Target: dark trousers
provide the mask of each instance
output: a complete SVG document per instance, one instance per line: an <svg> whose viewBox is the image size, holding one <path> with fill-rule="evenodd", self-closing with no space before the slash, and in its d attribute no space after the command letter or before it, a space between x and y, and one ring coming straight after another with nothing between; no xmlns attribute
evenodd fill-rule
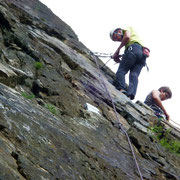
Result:
<svg viewBox="0 0 180 180"><path fill-rule="evenodd" d="M127 90L126 95L130 97L133 100L136 94L138 83L138 77L142 69L146 62L146 58L143 54L142 50L142 46L137 43L133 43L135 44L130 45L125 52L122 58L122 60L117 71L116 76L116 80L115 85L118 90L123 89L123 90ZM126 88L125 76L128 72L129 71L130 71L129 78L129 85L127 89Z"/></svg>

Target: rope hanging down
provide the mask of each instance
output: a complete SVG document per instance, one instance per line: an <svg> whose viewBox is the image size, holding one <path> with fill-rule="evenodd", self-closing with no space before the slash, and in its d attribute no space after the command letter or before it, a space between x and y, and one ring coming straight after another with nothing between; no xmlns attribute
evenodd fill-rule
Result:
<svg viewBox="0 0 180 180"><path fill-rule="evenodd" d="M177 123L171 119L169 120L171 121L180 127L180 124Z"/></svg>
<svg viewBox="0 0 180 180"><path fill-rule="evenodd" d="M100 83L102 82L103 85L107 94L109 97L112 103L113 107L116 117L117 120L120 128L126 136L128 141L129 147L130 145L131 152L133 156L138 172L141 179L142 180L143 180L142 174L141 172L138 164L136 158L133 147L132 146L130 139L126 131L123 127L123 126L120 122L119 117L118 119L118 114L113 100L110 93L107 88L104 80L101 74L98 62L97 61L96 57L94 58L95 60L95 62L99 72L99 76L101 79Z"/></svg>

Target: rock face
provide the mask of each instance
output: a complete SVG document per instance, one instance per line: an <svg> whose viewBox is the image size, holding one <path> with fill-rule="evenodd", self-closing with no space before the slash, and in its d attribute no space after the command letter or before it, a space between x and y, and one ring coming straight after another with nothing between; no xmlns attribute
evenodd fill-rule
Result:
<svg viewBox="0 0 180 180"><path fill-rule="evenodd" d="M171 129L168 135L172 140L180 141L180 130L167 123L159 122L151 110L141 102L133 103L125 96L115 89L112 84L114 77L114 73L106 67L99 71L96 65L96 60L100 67L104 64L97 58L89 54L89 49L79 41L77 36L70 27L56 16L44 5L37 0L0 0L0 55L1 59L0 66L0 167L0 180L28 179L33 180L59 180L63 179L82 180L128 180L140 180L140 173L144 180L180 180L180 155L171 152L162 146L152 133L154 133L149 129L160 123L164 130ZM140 171L139 173L127 138L129 137ZM99 112L91 112L87 105L87 103L97 108ZM117 110L114 111L111 98ZM105 85L111 94L109 95L104 86Z"/></svg>

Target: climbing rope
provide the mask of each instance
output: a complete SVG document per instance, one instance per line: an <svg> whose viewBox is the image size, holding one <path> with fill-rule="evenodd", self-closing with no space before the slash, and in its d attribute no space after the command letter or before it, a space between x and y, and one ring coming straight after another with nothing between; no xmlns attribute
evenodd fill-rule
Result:
<svg viewBox="0 0 180 180"><path fill-rule="evenodd" d="M141 172L138 164L136 158L133 147L132 146L130 139L126 131L123 126L120 122L119 117L118 119L118 114L113 100L109 91L106 86L105 82L101 74L99 65L97 61L96 56L94 59L99 72L99 76L101 80L100 83L102 82L103 85L107 94L109 97L112 103L113 107L116 117L117 120L120 128L126 136L128 141L128 143L130 147L135 163L140 177L141 179L142 180L143 180L142 174Z"/></svg>
<svg viewBox="0 0 180 180"><path fill-rule="evenodd" d="M180 124L177 123L171 119L169 120L171 121L180 127Z"/></svg>
<svg viewBox="0 0 180 180"><path fill-rule="evenodd" d="M167 122L167 120L161 120L161 121L170 127L174 129L180 133L180 129L177 127Z"/></svg>

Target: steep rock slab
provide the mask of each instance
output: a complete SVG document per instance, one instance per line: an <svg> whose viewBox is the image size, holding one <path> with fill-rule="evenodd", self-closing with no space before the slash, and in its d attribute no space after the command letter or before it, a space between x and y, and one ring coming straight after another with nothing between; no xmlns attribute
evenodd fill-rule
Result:
<svg viewBox="0 0 180 180"><path fill-rule="evenodd" d="M52 14L48 8L43 5L38 1L18 0L9 0L7 1L0 1L0 7L1 27L0 36L3 40L0 42L1 50L1 57L3 61L3 65L10 71L16 73L16 78L23 77L24 81L16 82L15 90L8 87L2 84L0 86L0 132L2 148L0 155L0 159L1 179L96 179L140 179L125 135L118 127L116 116L113 110L112 103L100 80L99 73L95 64L95 57L87 54L88 49L78 41L77 37L71 29L67 25ZM165 150L149 133L149 127L153 125L157 120L153 114L153 112L142 103L135 104L114 88L111 83L115 74L105 68L101 71L106 85L112 95L113 100L116 106L120 121L127 131L133 144L138 163L144 179L179 179L179 157ZM84 109L84 105L88 102L98 108L100 115L92 113ZM22 97L22 92L27 92L34 93L36 98L29 100ZM180 137L175 127L171 133L175 139ZM42 68L38 70L34 66L37 61L43 64ZM103 63L97 58L100 67ZM169 128L168 124L164 128ZM51 21L53 18L56 22ZM7 80L4 76L3 80Z"/></svg>

